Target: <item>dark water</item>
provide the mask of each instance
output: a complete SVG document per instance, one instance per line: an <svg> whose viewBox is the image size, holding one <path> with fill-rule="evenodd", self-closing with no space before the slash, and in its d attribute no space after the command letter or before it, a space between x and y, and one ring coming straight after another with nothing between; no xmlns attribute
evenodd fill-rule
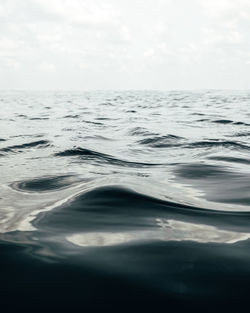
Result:
<svg viewBox="0 0 250 313"><path fill-rule="evenodd" d="M35 312L39 309L56 312L66 311L75 312L111 311L116 312L173 312L186 311L233 312L248 311L250 286L250 125L250 92L208 91L202 92L0 92L1 111L0 120L0 229L1 307L5 307L4 311Z"/></svg>

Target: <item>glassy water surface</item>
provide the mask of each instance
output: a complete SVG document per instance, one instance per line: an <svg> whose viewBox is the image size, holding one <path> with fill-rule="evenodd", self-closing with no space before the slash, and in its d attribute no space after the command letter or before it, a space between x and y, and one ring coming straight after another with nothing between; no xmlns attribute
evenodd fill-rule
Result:
<svg viewBox="0 0 250 313"><path fill-rule="evenodd" d="M0 209L1 293L7 305L27 309L38 305L50 308L81 308L89 311L107 309L115 311L145 311L150 308L157 311L162 307L171 311L219 308L239 310L239 304L247 303L250 279L250 214L249 210L250 164L250 93L246 91L155 92L151 91L103 92L19 92L0 92L1 115L0 120Z"/></svg>

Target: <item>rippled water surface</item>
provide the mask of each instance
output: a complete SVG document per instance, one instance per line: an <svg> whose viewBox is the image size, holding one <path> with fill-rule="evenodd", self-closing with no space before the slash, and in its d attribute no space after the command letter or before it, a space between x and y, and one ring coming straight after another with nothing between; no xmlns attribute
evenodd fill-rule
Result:
<svg viewBox="0 0 250 313"><path fill-rule="evenodd" d="M248 302L250 287L250 169L250 93L229 91L173 92L134 91L120 92L0 92L1 113L0 118L0 232L1 294L8 307L17 306L21 311L38 307L75 310L80 308L88 312L103 310L121 312L170 311L213 310L224 309L239 312L241 306Z"/></svg>

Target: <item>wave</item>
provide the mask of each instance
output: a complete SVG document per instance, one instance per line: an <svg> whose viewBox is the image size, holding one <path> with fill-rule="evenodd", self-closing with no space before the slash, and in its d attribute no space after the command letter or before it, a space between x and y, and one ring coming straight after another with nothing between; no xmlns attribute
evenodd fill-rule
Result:
<svg viewBox="0 0 250 313"><path fill-rule="evenodd" d="M1 152L16 152L16 150L20 150L27 149L35 147L40 148L42 148L50 146L50 141L44 140L38 140L40 141L36 141L22 144L18 145L15 145L3 148L0 149Z"/></svg>
<svg viewBox="0 0 250 313"><path fill-rule="evenodd" d="M110 102L106 101L108 102L104 102L99 105L104 106L108 106L112 107L116 105L114 103ZM117 99L113 99L112 101L117 101Z"/></svg>
<svg viewBox="0 0 250 313"><path fill-rule="evenodd" d="M47 117L32 117L34 118L29 118L29 120L35 120L33 121L38 120L49 120L49 118Z"/></svg>
<svg viewBox="0 0 250 313"><path fill-rule="evenodd" d="M250 150L250 146L235 141L217 140L209 140L199 141L188 143L184 142L185 138L173 135L168 135L166 136L158 136L150 138L147 138L137 141L138 144L144 145L148 146L152 148L167 148L178 147L190 149L207 148L216 148L220 147L233 149L238 150Z"/></svg>
<svg viewBox="0 0 250 313"><path fill-rule="evenodd" d="M250 132L242 132L240 133L235 134L232 136L237 137L246 137L250 136Z"/></svg>
<svg viewBox="0 0 250 313"><path fill-rule="evenodd" d="M250 146L233 141L223 141L225 140L217 141L212 140L210 141L201 141L195 142L185 145L186 148L196 149L197 148L208 148L219 147L243 150L250 150Z"/></svg>
<svg viewBox="0 0 250 313"><path fill-rule="evenodd" d="M241 122L236 122L232 120L228 119L220 119L212 120L208 118L204 118L196 120L196 122L209 122L213 123L226 125L229 124L243 126L250 126L250 124L249 123ZM191 114L194 115L199 115L197 114ZM205 115L204 113L203 115Z"/></svg>
<svg viewBox="0 0 250 313"><path fill-rule="evenodd" d="M249 123L241 122L235 122L232 124L236 125L249 126L250 126L250 124Z"/></svg>
<svg viewBox="0 0 250 313"><path fill-rule="evenodd" d="M137 113L137 111L135 110L126 110L126 113Z"/></svg>
<svg viewBox="0 0 250 313"><path fill-rule="evenodd" d="M224 177L229 175L230 173L225 170L222 166L214 165L199 163L188 163L186 164L182 164L178 166L179 167L175 169L175 174L179 176L180 177L187 179L207 179L212 177L214 179L220 177Z"/></svg>
<svg viewBox="0 0 250 313"><path fill-rule="evenodd" d="M139 193L131 189L115 185L117 186L109 186L97 187L89 191L76 196L71 200L49 212L43 213L33 223L36 228L41 229L46 228L58 233L67 234L82 232L101 231L116 232L127 231L152 230L164 226L166 231L168 231L168 221L175 221L179 223L185 223L197 225L201 224L214 227L213 230L217 227L223 230L233 231L240 229L240 233L249 232L250 212L224 211L206 209L155 198L151 196ZM196 229L194 225L193 229Z"/></svg>
<svg viewBox="0 0 250 313"><path fill-rule="evenodd" d="M219 120L215 120L211 121L214 123L223 124L231 124L234 122L232 120L226 119L217 119Z"/></svg>
<svg viewBox="0 0 250 313"><path fill-rule="evenodd" d="M106 137L99 135L94 135L92 136L84 136L83 140L84 139L97 140L112 141L114 140L114 139L107 137Z"/></svg>
<svg viewBox="0 0 250 313"><path fill-rule="evenodd" d="M141 140L137 142L139 144L148 146L154 148L162 148L169 147L177 146L181 145L175 142L183 139L185 139L184 138L174 135L168 134L170 135L162 136L158 136Z"/></svg>
<svg viewBox="0 0 250 313"><path fill-rule="evenodd" d="M248 208L250 204L250 199L248 191L250 187L249 180L250 182L250 176L247 170L241 171L224 166L200 163L186 163L178 166L174 171L176 181L187 184L196 190L199 190L202 194L202 198L204 198L208 201L216 203L223 203L235 207L236 204Z"/></svg>
<svg viewBox="0 0 250 313"><path fill-rule="evenodd" d="M118 119L113 118L109 117L111 118L105 117L96 117L95 120L106 121L112 120L113 121Z"/></svg>
<svg viewBox="0 0 250 313"><path fill-rule="evenodd" d="M191 115L200 116L204 116L205 114L197 112L195 113L191 113Z"/></svg>
<svg viewBox="0 0 250 313"><path fill-rule="evenodd" d="M213 157L209 157L209 159L217 161L220 161L232 163L236 163L249 165L250 163L250 159L239 158L235 157L219 156L211 156Z"/></svg>
<svg viewBox="0 0 250 313"><path fill-rule="evenodd" d="M195 121L197 122L206 122L211 120L207 118L202 118L204 119L199 119Z"/></svg>
<svg viewBox="0 0 250 313"><path fill-rule="evenodd" d="M107 154L102 153L92 150L84 148L76 147L78 148L75 148L56 153L55 156L64 157L78 156L79 157L84 160L94 160L104 162L109 164L121 166L137 167L141 167L158 166L163 164L160 164L139 162L137 162L129 161L117 158Z"/></svg>
<svg viewBox="0 0 250 313"><path fill-rule="evenodd" d="M142 127L136 127L132 129L127 133L130 135L134 136L138 135L143 136L158 136L159 134L148 131L146 128Z"/></svg>
<svg viewBox="0 0 250 313"><path fill-rule="evenodd" d="M103 126L104 124L105 123L91 121L89 120L82 120L82 122L89 124L98 125L99 126Z"/></svg>
<svg viewBox="0 0 250 313"><path fill-rule="evenodd" d="M62 118L72 118L73 119L80 118L80 115L76 115L78 114L74 115L66 115Z"/></svg>

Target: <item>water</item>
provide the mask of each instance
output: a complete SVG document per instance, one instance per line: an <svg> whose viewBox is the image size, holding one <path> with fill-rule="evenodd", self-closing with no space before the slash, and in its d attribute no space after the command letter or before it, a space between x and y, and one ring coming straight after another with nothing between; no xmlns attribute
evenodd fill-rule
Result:
<svg viewBox="0 0 250 313"><path fill-rule="evenodd" d="M124 92L29 92L0 92L1 115L0 120L0 225L1 301L8 309L29 310L34 311L38 308L57 311L82 309L88 312L107 310L117 312L176 311L211 311L222 310L239 312L243 305L248 303L250 276L250 214L249 209L250 169L250 113L249 108L250 92L217 91L183 92L130 91Z"/></svg>

